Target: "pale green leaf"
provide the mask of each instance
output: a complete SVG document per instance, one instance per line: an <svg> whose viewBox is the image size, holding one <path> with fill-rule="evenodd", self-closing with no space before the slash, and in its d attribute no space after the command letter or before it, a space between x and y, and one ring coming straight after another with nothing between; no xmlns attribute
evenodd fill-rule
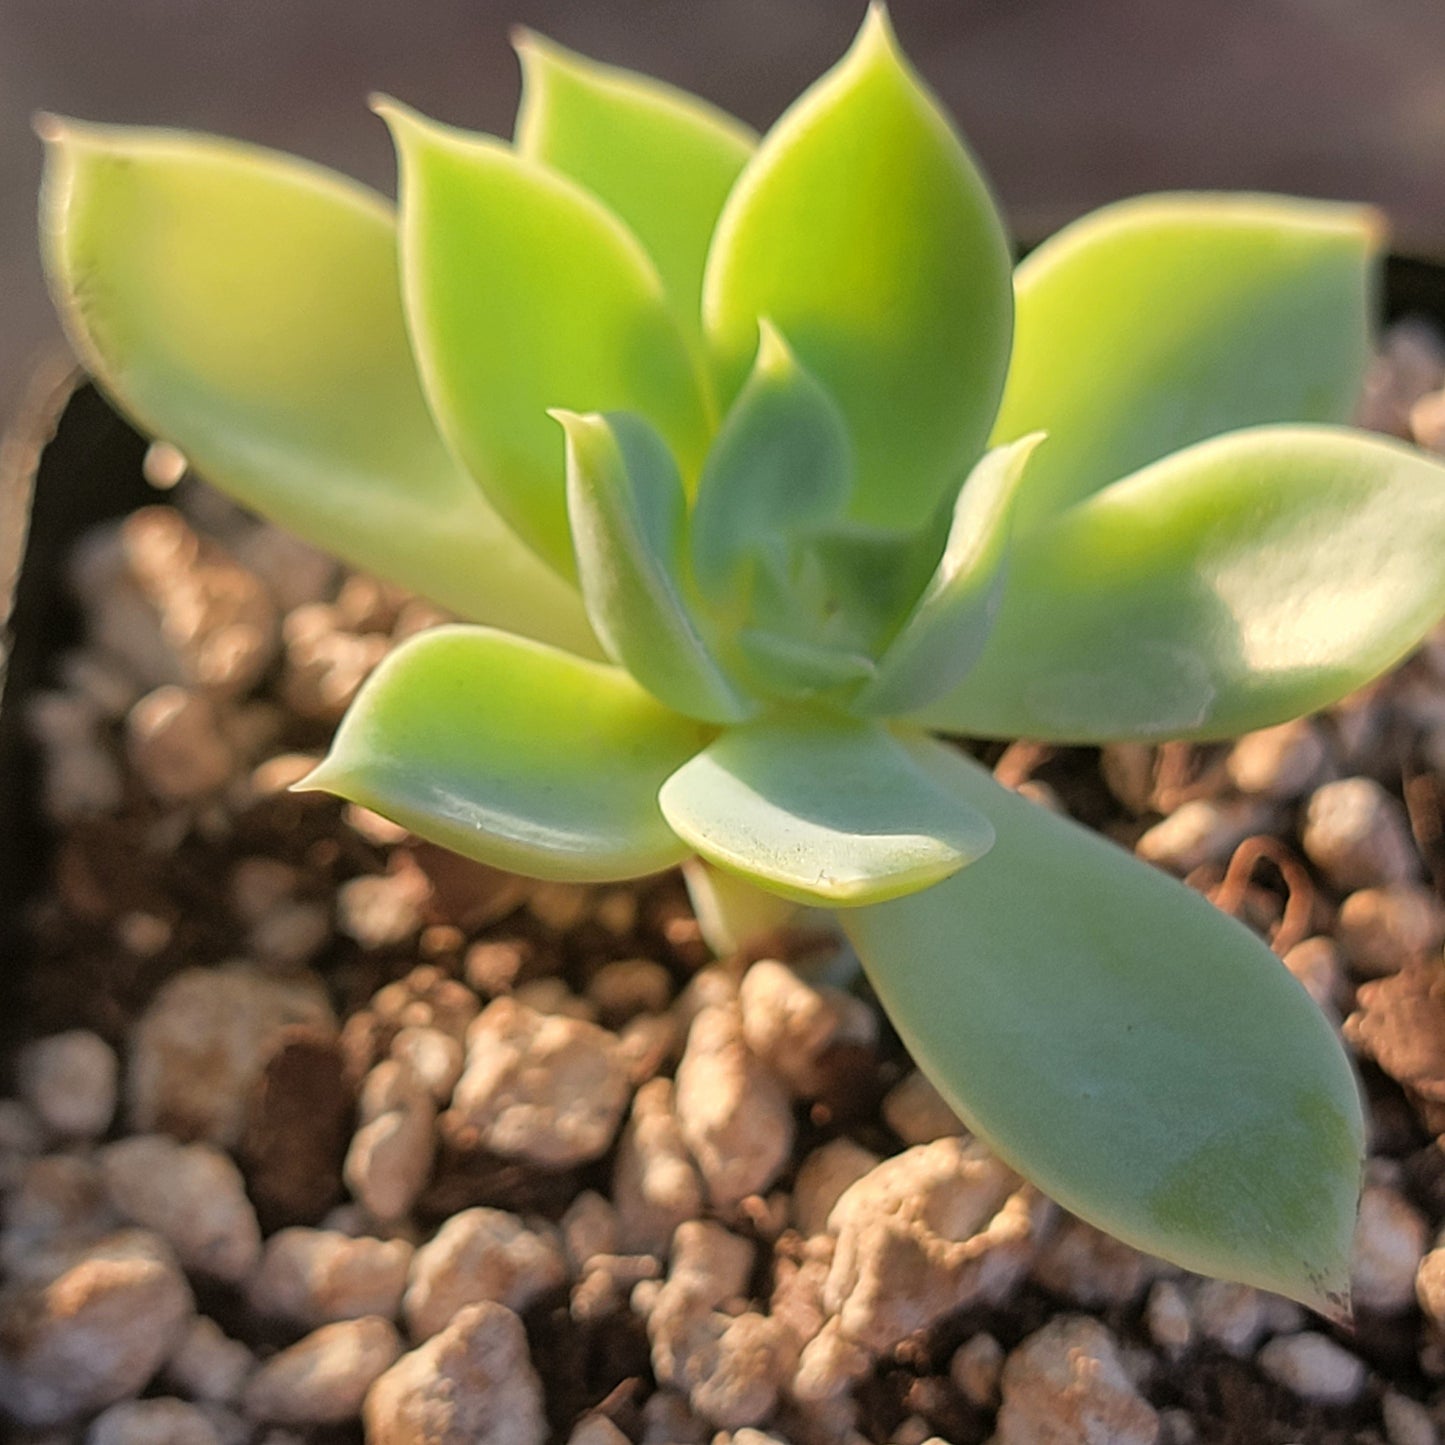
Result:
<svg viewBox="0 0 1445 1445"><path fill-rule="evenodd" d="M1314 711L1370 680L1409 652L1445 611L1445 463L1398 443L1340 427L1267 427L1232 433L1177 454L1103 490L1017 542L998 618L983 655L956 692L919 714L929 726L963 733L1073 741L1230 736Z"/></svg>
<svg viewBox="0 0 1445 1445"><path fill-rule="evenodd" d="M738 634L737 645L749 681L760 694L777 699L800 699L826 693L865 681L873 676L876 664L867 655L803 636L760 628L747 628Z"/></svg>
<svg viewBox="0 0 1445 1445"><path fill-rule="evenodd" d="M713 736L711 731L662 707L621 671L489 629L451 626L423 632L397 649L372 673L340 726L330 752L303 787L331 791L391 818L434 842L488 864L537 877L584 882L627 878L674 865L688 852L664 822L655 798L663 781Z"/></svg>
<svg viewBox="0 0 1445 1445"><path fill-rule="evenodd" d="M574 565L566 525L563 436L546 411L635 411L657 427L687 475L695 478L710 427L702 379L691 348L669 310L656 268L639 243L612 212L566 177L517 155L503 143L434 123L389 101L377 105L391 127L400 159L402 275L407 311L424 387L443 434L501 513L538 552L566 575Z"/></svg>
<svg viewBox="0 0 1445 1445"><path fill-rule="evenodd" d="M582 592L594 627L610 656L656 697L682 713L715 722L737 722L756 710L725 675L703 636L687 600L680 570L687 508L682 481L664 443L644 420L626 413L586 416L555 412L566 433L568 506Z"/></svg>
<svg viewBox="0 0 1445 1445"><path fill-rule="evenodd" d="M992 830L979 812L944 783L941 787L920 758L943 747L922 737L905 744L880 727L821 713L788 715L730 730L667 779L659 799L666 820L703 858L770 891L801 902L850 906L878 901L930 886L981 856L992 843Z"/></svg>
<svg viewBox="0 0 1445 1445"><path fill-rule="evenodd" d="M1367 364L1380 219L1363 207L1262 196L1179 194L1144 197L1107 207L1065 229L1030 255L1017 270L1014 351L994 437L1000 443L1043 429L1052 439L1036 459L1019 500L1017 524L1022 529L1169 453L1220 433L1270 422L1343 422L1351 412Z"/></svg>
<svg viewBox="0 0 1445 1445"><path fill-rule="evenodd" d="M1082 828L1000 788L980 768L956 755L948 768L951 785L993 821L998 841L987 857L932 890L840 916L886 1011L915 1058L960 1116L1003 1157L1069 1210L1132 1245L1193 1270L1277 1291L1337 1317L1347 1308L1350 1250L1365 1147L1360 1099L1348 1063L1329 1025L1300 985L1258 939L1196 894Z"/></svg>
<svg viewBox="0 0 1445 1445"><path fill-rule="evenodd" d="M988 640L1006 579L1012 504L1030 458L1043 434L1035 434L991 451L975 467L959 495L942 559L910 616L879 662L874 678L851 704L858 713L895 714L916 709L957 687L975 663Z"/></svg>
<svg viewBox="0 0 1445 1445"><path fill-rule="evenodd" d="M652 78L587 59L527 30L515 41L525 77L515 139L517 152L566 174L613 209L641 241L657 265L677 315L692 336L699 337L702 276L710 238L728 192L755 147L757 137L747 127L698 98Z"/></svg>
<svg viewBox="0 0 1445 1445"><path fill-rule="evenodd" d="M848 502L853 476L851 451L845 422L827 392L801 367L782 336L764 318L754 367L711 448L700 481L690 529L692 563L699 590L714 608L724 614L747 599L753 569L761 565L783 586L791 551L840 515Z"/></svg>
<svg viewBox="0 0 1445 1445"><path fill-rule="evenodd" d="M758 319L770 317L841 407L855 443L859 479L849 514L857 521L901 531L923 526L981 451L1001 393L1009 348L1011 258L996 210L974 164L946 116L900 54L881 5L874 5L850 53L791 107L764 139L727 200L709 256L704 285L703 320L728 392L740 387L756 348Z"/></svg>
<svg viewBox="0 0 1445 1445"><path fill-rule="evenodd" d="M284 156L209 137L159 130L101 127L46 119L42 130L49 144L42 204L42 241L52 289L73 344L102 385L142 427L176 445L199 471L238 500L361 566L416 589L462 614L596 655L579 596L521 544L450 458L435 431L417 382L401 310L394 218L383 199L339 176Z"/></svg>

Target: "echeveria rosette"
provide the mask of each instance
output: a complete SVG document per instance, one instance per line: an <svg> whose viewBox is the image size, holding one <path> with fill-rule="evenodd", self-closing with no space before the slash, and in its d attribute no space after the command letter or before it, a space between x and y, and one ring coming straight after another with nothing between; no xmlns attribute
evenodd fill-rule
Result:
<svg viewBox="0 0 1445 1445"><path fill-rule="evenodd" d="M523 35L524 99L513 144L458 131L382 102L401 156L401 216L349 182L288 159L197 136L53 123L42 227L56 296L82 354L119 402L245 502L452 607L469 622L412 639L376 670L312 779L476 858L540 876L589 880L634 876L699 854L732 878L786 899L835 907L900 1033L962 1117L1063 1203L1139 1247L1338 1312L1344 1302L1364 1127L1350 1067L1318 1010L1255 936L1179 884L1010 792L924 729L1082 741L1220 736L1273 723L1336 698L1403 656L1445 606L1445 469L1413 450L1342 428L1366 361L1377 223L1359 208L1258 197L1148 197L1089 216L1034 253L1009 285L1007 242L976 166L873 8L853 49L761 138L690 96Z"/></svg>

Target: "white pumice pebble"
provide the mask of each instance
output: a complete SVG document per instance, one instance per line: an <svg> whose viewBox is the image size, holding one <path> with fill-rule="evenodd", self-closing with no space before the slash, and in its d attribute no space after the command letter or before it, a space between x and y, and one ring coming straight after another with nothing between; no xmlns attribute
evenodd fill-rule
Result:
<svg viewBox="0 0 1445 1445"><path fill-rule="evenodd" d="M113 1048L92 1031L77 1029L36 1040L20 1050L17 1069L20 1096L53 1135L63 1139L95 1139L107 1132L117 1107L119 1062Z"/></svg>
<svg viewBox="0 0 1445 1445"><path fill-rule="evenodd" d="M1302 831L1303 850L1332 886L1343 892L1376 886L1415 882L1422 868L1402 805L1370 777L1350 777L1326 784L1311 794Z"/></svg>
<svg viewBox="0 0 1445 1445"><path fill-rule="evenodd" d="M392 1322L371 1316L324 1325L261 1363L249 1379L242 1394L242 1412L253 1421L286 1425L319 1425L344 1423L357 1417L370 1387L401 1356L403 1344Z"/></svg>
<svg viewBox="0 0 1445 1445"><path fill-rule="evenodd" d="M516 1314L496 1302L483 1302L461 1309L444 1330L399 1359L370 1387L362 1414L368 1445L416 1445L420 1442L483 1442L487 1445L543 1445L549 1433L544 1411L541 1384L530 1358L525 1330Z"/></svg>
<svg viewBox="0 0 1445 1445"><path fill-rule="evenodd" d="M1001 1378L1002 1404L998 1415L995 1445L1042 1445L1043 1441L1098 1442L1109 1445L1156 1445L1160 1429L1158 1415L1137 1390L1121 1365L1117 1341L1102 1323L1086 1316L1060 1316L1022 1342L1006 1359Z"/></svg>
<svg viewBox="0 0 1445 1445"><path fill-rule="evenodd" d="M1319 1404L1341 1405L1350 1403L1359 1397L1366 1383L1366 1370L1362 1361L1327 1336L1316 1332L1305 1332L1272 1338L1259 1350L1258 1365L1264 1375L1308 1401Z"/></svg>

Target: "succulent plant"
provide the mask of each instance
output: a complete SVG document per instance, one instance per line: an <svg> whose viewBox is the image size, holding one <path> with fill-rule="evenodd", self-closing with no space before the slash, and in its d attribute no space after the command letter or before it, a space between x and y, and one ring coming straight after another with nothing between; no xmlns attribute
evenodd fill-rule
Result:
<svg viewBox="0 0 1445 1445"><path fill-rule="evenodd" d="M1356 1082L1330 1025L1262 941L1177 882L1014 792L937 733L1079 742L1224 737L1302 714L1340 697L1402 657L1445 610L1445 468L1412 448L1343 427L1367 362L1378 218L1359 207L1254 196L1142 197L1083 218L1011 270L1010 244L973 158L873 7L852 49L761 137L691 96L522 35L522 107L512 143L454 129L378 101L400 153L400 207L303 162L198 135L49 121L42 235L57 301L80 353L121 406L239 500L466 618L409 640L376 669L311 780L472 857L539 877L595 881L644 875L698 854L730 886L833 909L913 1056L972 1128L1062 1204L1131 1243L1191 1268L1272 1288L1335 1314L1344 1310L1364 1133Z"/></svg>

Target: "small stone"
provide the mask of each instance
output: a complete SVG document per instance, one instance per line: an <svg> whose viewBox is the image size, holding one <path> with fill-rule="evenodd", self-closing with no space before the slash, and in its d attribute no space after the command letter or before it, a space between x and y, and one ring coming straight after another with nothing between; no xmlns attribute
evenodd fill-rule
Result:
<svg viewBox="0 0 1445 1445"><path fill-rule="evenodd" d="M239 761L222 731L214 703L207 696L167 684L142 697L128 713L126 743L128 756L137 774L156 797L167 802L192 801L217 791L229 780Z"/></svg>
<svg viewBox="0 0 1445 1445"><path fill-rule="evenodd" d="M87 1030L75 1030L32 1041L21 1049L17 1065L19 1094L51 1133L63 1139L95 1139L106 1133L116 1110L119 1066L115 1051L96 1034Z"/></svg>
<svg viewBox="0 0 1445 1445"><path fill-rule="evenodd" d="M1317 1005L1335 1025L1339 1025L1339 1003L1347 991L1339 950L1332 938L1322 935L1303 939L1282 957L1286 968L1303 986Z"/></svg>
<svg viewBox="0 0 1445 1445"><path fill-rule="evenodd" d="M249 1380L243 1394L243 1412L253 1420L296 1425L344 1423L358 1416L369 1387L401 1356L403 1346L395 1327L387 1320L372 1316L325 1325L263 1362Z"/></svg>
<svg viewBox="0 0 1445 1445"><path fill-rule="evenodd" d="M926 1144L943 1137L963 1137L969 1131L921 1070L911 1071L885 1095L881 1106L884 1120L906 1145Z"/></svg>
<svg viewBox="0 0 1445 1445"><path fill-rule="evenodd" d="M595 1256L616 1254L618 1242L618 1223L616 1210L608 1199L593 1190L585 1190L576 1197L568 1207L560 1223L563 1244L570 1274L580 1276Z"/></svg>
<svg viewBox="0 0 1445 1445"><path fill-rule="evenodd" d="M809 984L784 963L764 958L748 968L739 988L743 1038L748 1048L801 1099L814 1099L827 1088L826 1060L829 1053L845 1045L871 1047L877 1040L877 1014L866 1003L839 989Z"/></svg>
<svg viewBox="0 0 1445 1445"><path fill-rule="evenodd" d="M1236 1357L1247 1358L1267 1328L1264 1303L1260 1292L1248 1286L1231 1282L1210 1279L1201 1281L1194 1298L1194 1316L1201 1335Z"/></svg>
<svg viewBox="0 0 1445 1445"><path fill-rule="evenodd" d="M497 1209L480 1207L465 1210L449 1218L433 1239L416 1250L403 1303L404 1314L413 1340L425 1340L443 1330L462 1307L483 1301L494 1301L518 1312L566 1281L567 1269L560 1242L552 1228L539 1222L534 1227L516 1216Z"/></svg>
<svg viewBox="0 0 1445 1445"><path fill-rule="evenodd" d="M1354 973L1364 977L1378 977L1397 972L1407 964L1436 956L1445 940L1445 906L1430 888L1414 883L1397 883L1389 886L1359 889L1344 899L1338 912L1335 933Z"/></svg>
<svg viewBox="0 0 1445 1445"><path fill-rule="evenodd" d="M744 1039L741 1010L732 1005L709 1005L694 1017L675 1079L675 1108L680 1131L702 1174L712 1206L720 1210L734 1209L745 1196L763 1193L776 1178L791 1154L795 1126L789 1097L774 1073L752 1052Z"/></svg>
<svg viewBox="0 0 1445 1445"><path fill-rule="evenodd" d="M597 1023L596 1011L590 1000L574 994L564 980L554 975L549 975L520 984L511 996L515 1002L543 1014L555 1015Z"/></svg>
<svg viewBox="0 0 1445 1445"><path fill-rule="evenodd" d="M615 960L603 965L588 981L586 994L604 1025L616 1029L638 1014L660 1014L668 1008L673 996L673 981L670 972L661 964L649 958Z"/></svg>
<svg viewBox="0 0 1445 1445"><path fill-rule="evenodd" d="M358 634L345 628L335 605L321 602L294 607L282 625L285 664L280 689L286 704L303 716L330 723L338 722L365 680L388 651L388 639L377 633Z"/></svg>
<svg viewBox="0 0 1445 1445"><path fill-rule="evenodd" d="M1381 1404L1382 1414L1388 1445L1439 1445L1439 1436L1430 1412L1426 1406L1390 1387L1385 1391Z"/></svg>
<svg viewBox="0 0 1445 1445"><path fill-rule="evenodd" d="M1160 1431L1158 1414L1139 1394L1123 1369L1115 1339L1101 1322L1085 1317L1062 1315L1029 1337L1007 1357L1001 1377L1002 1405L998 1414L996 1445L1042 1445L1046 1442L1079 1442L1083 1445L1155 1445Z"/></svg>
<svg viewBox="0 0 1445 1445"><path fill-rule="evenodd" d="M799 1231L808 1236L824 1233L828 1226L829 1215L843 1193L879 1163L879 1156L845 1137L838 1137L812 1151L798 1168L792 1198L793 1220Z"/></svg>
<svg viewBox="0 0 1445 1445"><path fill-rule="evenodd" d="M337 891L337 929L369 950L399 945L415 937L424 924L432 889L426 874L403 854L393 854L393 870L384 875L363 875L347 882Z"/></svg>
<svg viewBox="0 0 1445 1445"><path fill-rule="evenodd" d="M173 1256L160 1239L139 1230L120 1231L77 1253L47 1281L10 1285L0 1295L0 1399L18 1422L35 1428L60 1424L138 1393L149 1382L182 1339L194 1308L191 1293Z"/></svg>
<svg viewBox="0 0 1445 1445"><path fill-rule="evenodd" d="M398 1314L414 1252L408 1240L352 1237L333 1230L294 1227L281 1230L267 1240L259 1271L250 1283L249 1302L259 1313L293 1320L309 1327L371 1315L392 1319Z"/></svg>
<svg viewBox="0 0 1445 1445"><path fill-rule="evenodd" d="M1028 1269L1040 1204L1019 1178L995 1159L954 1139L942 1139L885 1160L842 1194L828 1221L838 1239L823 1298L844 1336L879 1355L947 1313L977 1303L999 1302Z"/></svg>
<svg viewBox="0 0 1445 1445"><path fill-rule="evenodd" d="M1437 1248L1425 1254L1418 1267L1415 1281L1417 1301L1423 1313L1438 1332L1445 1333L1445 1248Z"/></svg>
<svg viewBox="0 0 1445 1445"><path fill-rule="evenodd" d="M1167 1358L1177 1359L1187 1352L1194 1342L1194 1321L1188 1298L1178 1284L1172 1280L1160 1280L1153 1285L1147 1301L1145 1319L1151 1341Z"/></svg>
<svg viewBox="0 0 1445 1445"><path fill-rule="evenodd" d="M390 1057L406 1066L438 1105L445 1104L450 1098L463 1069L464 1051L461 1042L434 1026L402 1028L391 1041Z"/></svg>
<svg viewBox="0 0 1445 1445"><path fill-rule="evenodd" d="M1226 770L1230 779L1241 792L1276 800L1289 800L1303 796L1319 780L1329 761L1328 749L1318 727L1308 719L1301 718L1247 734L1235 743L1226 760Z"/></svg>
<svg viewBox="0 0 1445 1445"><path fill-rule="evenodd" d="M343 1176L352 1193L373 1218L387 1223L405 1218L430 1176L436 1145L435 1127L436 1111L432 1096L406 1065L388 1059L372 1069L363 1085L359 1106L359 1124L343 1165Z"/></svg>
<svg viewBox="0 0 1445 1445"><path fill-rule="evenodd" d="M1140 858L1183 875L1207 863L1222 863L1244 839L1264 828L1270 819L1268 809L1254 800L1239 800L1223 803L1206 799L1191 799L1146 832L1136 841L1135 850Z"/></svg>
<svg viewBox="0 0 1445 1445"><path fill-rule="evenodd" d="M1000 1381L1005 1357L1003 1347L991 1333L979 1332L971 1337L954 1352L949 1365L949 1378L961 1394L974 1405L982 1409L995 1409L999 1402Z"/></svg>
<svg viewBox="0 0 1445 1445"><path fill-rule="evenodd" d="M797 1347L784 1323L749 1311L733 1314L719 1307L744 1299L754 1253L750 1244L715 1224L698 1221L680 1226L673 1246L672 1267L646 1319L654 1371L659 1383L687 1391L693 1411L721 1427L732 1428L760 1423L773 1412L782 1385L795 1366Z"/></svg>
<svg viewBox="0 0 1445 1445"><path fill-rule="evenodd" d="M525 1332L519 1317L500 1304L484 1302L461 1309L444 1331L403 1357L375 1382L365 1401L364 1424L368 1445L541 1445L548 1437L540 1382L530 1360Z"/></svg>
<svg viewBox="0 0 1445 1445"><path fill-rule="evenodd" d="M664 1388L655 1391L643 1404L643 1445L705 1445L714 1437L711 1427L696 1417L684 1393Z"/></svg>
<svg viewBox="0 0 1445 1445"><path fill-rule="evenodd" d="M106 1192L98 1165L91 1156L56 1154L38 1157L24 1164L17 1187L7 1202L4 1231L0 1235L0 1262L6 1272L19 1279L45 1278L59 1259L113 1231L118 1223Z"/></svg>
<svg viewBox="0 0 1445 1445"><path fill-rule="evenodd" d="M1055 1229L1038 1254L1032 1270L1033 1277L1048 1290L1091 1309L1109 1305L1129 1305L1141 1296L1158 1267L1157 1262L1078 1219L1068 1217Z"/></svg>
<svg viewBox="0 0 1445 1445"><path fill-rule="evenodd" d="M505 1157L526 1160L549 1169L561 1169L600 1157L611 1146L630 1093L625 1060L615 1036L587 1021L538 1013L504 996L487 1006L468 1031L466 1068L454 1091L452 1113L458 1126L474 1131L479 1145Z"/></svg>
<svg viewBox="0 0 1445 1445"><path fill-rule="evenodd" d="M1354 1239L1351 1294L1355 1307L1383 1314L1401 1314L1415 1304L1415 1279L1428 1242L1428 1223L1424 1216L1395 1190L1381 1185L1367 1185L1362 1193Z"/></svg>
<svg viewBox="0 0 1445 1445"><path fill-rule="evenodd" d="M217 1323L207 1316L200 1315L193 1318L175 1351L165 1366L165 1377L191 1399L229 1405L239 1399L243 1385L257 1364L250 1349L240 1341L228 1337Z"/></svg>
<svg viewBox="0 0 1445 1445"><path fill-rule="evenodd" d="M247 1095L288 1024L307 1024L320 1028L335 1027L321 984L310 977L277 979L241 962L213 968L188 968L176 974L163 985L134 1026L130 1039L127 1087L131 1125L140 1132L164 1131L184 1140L203 1139L222 1147L234 1147L241 1136Z"/></svg>
<svg viewBox="0 0 1445 1445"><path fill-rule="evenodd" d="M1420 872L1420 862L1402 805L1371 778L1353 777L1325 784L1311 795L1302 832L1302 843L1306 853L1334 887L1343 892L1376 886L1414 882Z"/></svg>
<svg viewBox="0 0 1445 1445"><path fill-rule="evenodd" d="M117 1403L106 1410L92 1422L85 1436L85 1445L222 1445L221 1438L205 1412L195 1405L178 1399L163 1397Z"/></svg>
<svg viewBox="0 0 1445 1445"><path fill-rule="evenodd" d="M678 1225L697 1217L702 1211L702 1183L685 1144L673 1108L673 1081L658 1077L643 1084L637 1091L629 1118L619 1141L613 1175L613 1198L618 1216L619 1247L626 1252L649 1253L665 1258Z"/></svg>
<svg viewBox="0 0 1445 1445"><path fill-rule="evenodd" d="M1307 1331L1271 1339L1260 1349L1257 1359L1261 1373L1307 1401L1318 1404L1339 1405L1348 1404L1359 1397L1365 1386L1367 1370L1359 1359L1323 1334Z"/></svg>
<svg viewBox="0 0 1445 1445"><path fill-rule="evenodd" d="M230 1284L245 1281L258 1263L261 1250L260 1228L238 1169L227 1155L208 1143L182 1144L165 1135L136 1135L104 1147L98 1157L108 1194L119 1215L164 1237L186 1269Z"/></svg>
<svg viewBox="0 0 1445 1445"><path fill-rule="evenodd" d="M557 882L536 882L528 890L528 907L533 916L546 928L559 935L568 933L579 925L586 916L593 896L591 889L581 885Z"/></svg>

